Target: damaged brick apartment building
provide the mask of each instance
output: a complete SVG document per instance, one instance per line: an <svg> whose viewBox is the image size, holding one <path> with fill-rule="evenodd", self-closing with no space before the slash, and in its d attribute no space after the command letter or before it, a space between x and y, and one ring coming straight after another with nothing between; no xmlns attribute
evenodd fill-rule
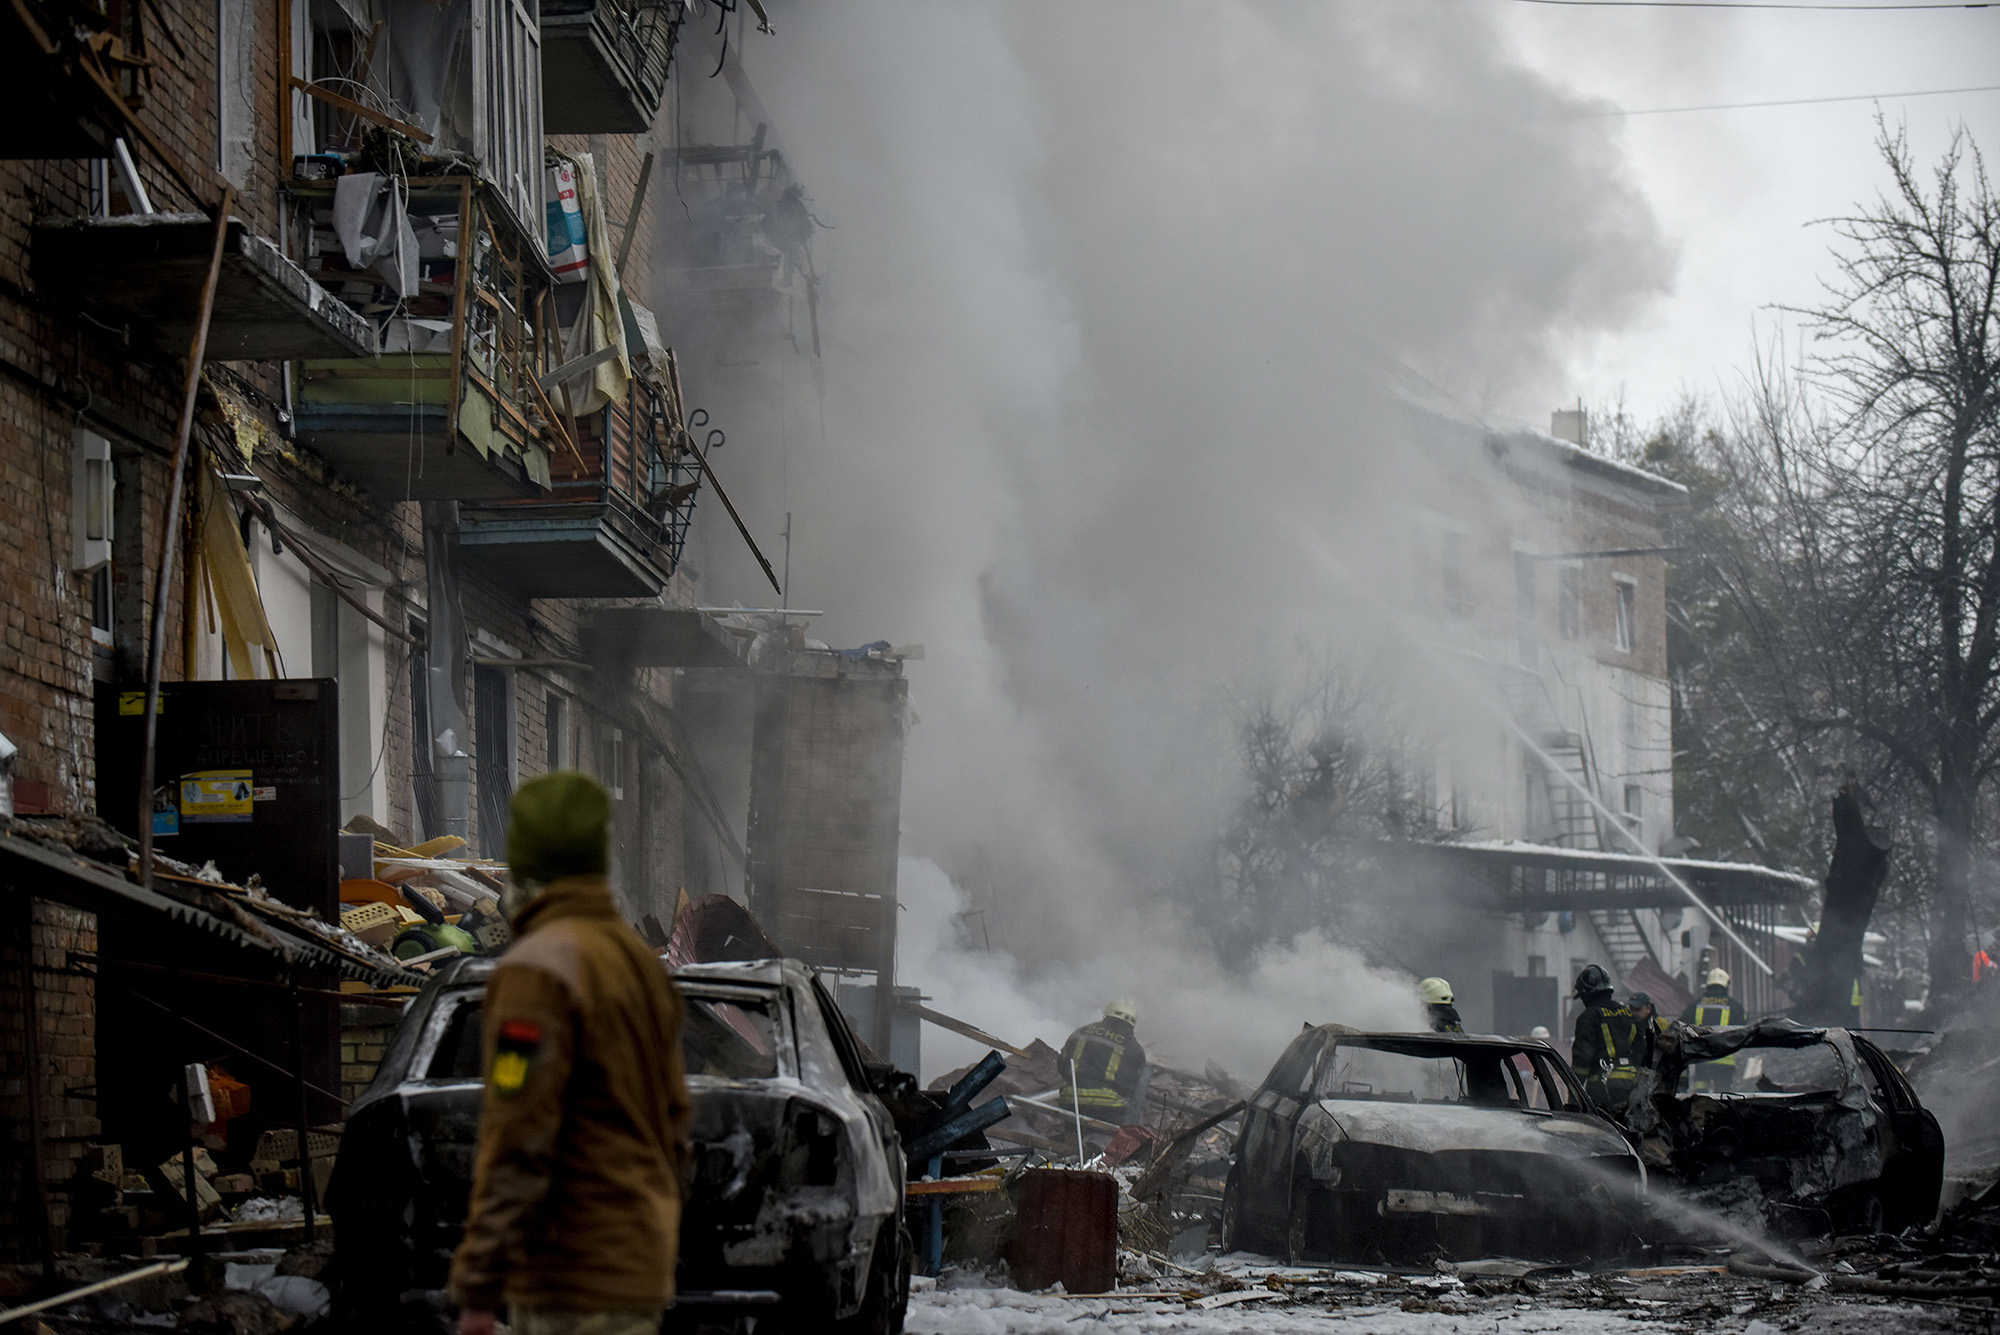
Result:
<svg viewBox="0 0 2000 1335"><path fill-rule="evenodd" d="M5 526L0 722L12 815L0 832L0 1100L14 1146L0 1186L0 1240L28 1254L174 1226L177 1200L153 1167L190 1150L182 1101L218 1116L203 1147L301 1193L310 1231L316 1166L428 958L494 943L508 798L520 779L563 766L595 773L617 801L614 883L627 916L663 946L680 905L713 893L745 900L784 950L850 979L857 1008L893 973L895 864L909 649L830 650L785 608L775 572L762 609L703 609L699 574L680 563L698 502L720 541L753 541L707 456L723 438L660 332L681 302L738 312L741 338L817 322L816 294L779 206L792 184L743 65L761 10L670 0L241 0L191 7L145 0L22 0L0 12L0 524ZM666 91L691 59L719 73L677 114ZM892 1015L868 1009L863 1032L888 1049ZM756 443L740 430L730 467L757 467Z"/></svg>

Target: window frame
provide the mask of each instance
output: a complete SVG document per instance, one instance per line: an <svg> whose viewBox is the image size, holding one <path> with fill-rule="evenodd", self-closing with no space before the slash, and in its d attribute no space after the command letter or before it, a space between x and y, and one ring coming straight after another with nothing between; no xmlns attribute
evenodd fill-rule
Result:
<svg viewBox="0 0 2000 1335"><path fill-rule="evenodd" d="M1633 653L1637 650L1638 634L1637 581L1635 577L1615 572L1612 576L1614 591L1613 624L1613 646L1618 652Z"/></svg>

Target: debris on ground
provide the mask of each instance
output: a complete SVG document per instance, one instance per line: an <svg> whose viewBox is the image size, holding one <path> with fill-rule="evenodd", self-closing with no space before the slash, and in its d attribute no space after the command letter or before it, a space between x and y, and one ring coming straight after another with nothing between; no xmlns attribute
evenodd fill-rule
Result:
<svg viewBox="0 0 2000 1335"><path fill-rule="evenodd" d="M916 1335L1019 1335L1081 1328L1144 1331L1151 1335L1209 1335L1226 1331L1303 1332L1343 1327L1371 1332L1435 1332L1440 1317L1451 1319L1451 1328L1542 1335L1618 1332L1622 1335L1723 1330L1759 1335L1805 1330L1834 1335L1870 1335L1888 1326L1901 1332L1961 1329L1969 1305L1949 1306L1927 1295L1871 1292L1835 1271L1820 1285L1731 1274L1725 1253L1701 1258L1702 1262L1593 1273L1499 1258L1409 1272L1284 1266L1249 1254L1205 1257L1201 1264L1161 1272L1129 1253L1120 1259L1120 1289L1100 1295L1021 1291L1000 1286L977 1270L950 1271L936 1286L922 1286L912 1292L906 1328Z"/></svg>

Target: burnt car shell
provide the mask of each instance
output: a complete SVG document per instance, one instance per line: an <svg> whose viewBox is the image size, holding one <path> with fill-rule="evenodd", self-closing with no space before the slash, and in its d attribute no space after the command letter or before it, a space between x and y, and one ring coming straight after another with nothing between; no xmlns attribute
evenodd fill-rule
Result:
<svg viewBox="0 0 2000 1335"><path fill-rule="evenodd" d="M695 1116L682 1211L676 1306L686 1315L736 1304L769 1314L773 1304L797 1324L851 1320L876 1329L898 1328L909 1260L901 1220L904 1161L892 1119L869 1088L860 1050L833 1002L805 967L789 959L688 966L675 975L688 1008L682 1037ZM461 1234L471 1180L481 1098L480 1010L493 960L467 958L452 964L411 1003L369 1090L351 1107L328 1197L342 1263L341 1307L350 1320L389 1321L436 1311Z"/></svg>
<svg viewBox="0 0 2000 1335"><path fill-rule="evenodd" d="M1840 1231L1871 1232L1927 1224L1936 1214L1942 1184L1944 1145L1939 1124L1889 1057L1867 1038L1840 1028L1807 1028L1785 1019L1767 1019L1753 1025L1711 1029L1674 1024L1661 1036L1655 1070L1643 1076L1630 1119L1648 1161L1681 1181L1699 1202L1722 1211L1747 1210L1765 1227L1794 1235ZM1735 1056L1738 1087L1728 1091L1685 1092L1682 1077L1694 1064Z"/></svg>
<svg viewBox="0 0 2000 1335"><path fill-rule="evenodd" d="M1546 1043L1479 1035L1357 1032L1337 1025L1302 1032L1281 1057L1246 1111L1225 1195L1223 1246L1270 1251L1294 1262L1325 1260L1402 1264L1498 1255L1566 1262L1602 1258L1625 1249L1637 1225L1646 1184L1643 1164L1617 1127L1590 1108L1565 1063Z"/></svg>

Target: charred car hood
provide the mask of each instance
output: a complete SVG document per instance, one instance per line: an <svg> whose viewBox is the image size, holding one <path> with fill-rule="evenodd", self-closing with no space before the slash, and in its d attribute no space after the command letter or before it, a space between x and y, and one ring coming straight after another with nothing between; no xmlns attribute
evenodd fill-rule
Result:
<svg viewBox="0 0 2000 1335"><path fill-rule="evenodd" d="M1595 1117L1574 1114L1529 1112L1493 1107L1438 1104L1414 1104L1332 1099L1319 1102L1318 1107L1348 1141L1424 1153L1471 1151L1544 1154L1573 1159L1628 1156L1634 1154L1624 1137Z"/></svg>

